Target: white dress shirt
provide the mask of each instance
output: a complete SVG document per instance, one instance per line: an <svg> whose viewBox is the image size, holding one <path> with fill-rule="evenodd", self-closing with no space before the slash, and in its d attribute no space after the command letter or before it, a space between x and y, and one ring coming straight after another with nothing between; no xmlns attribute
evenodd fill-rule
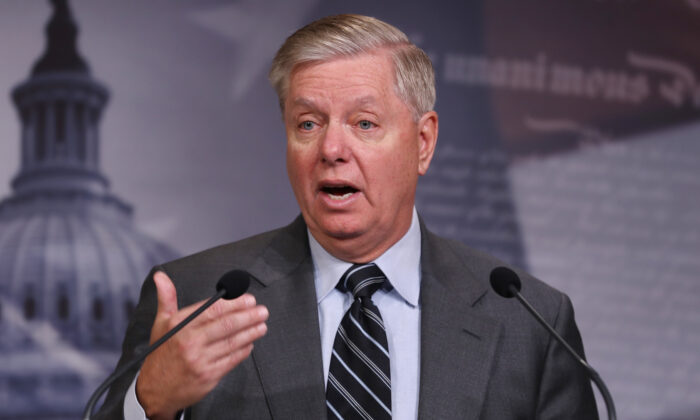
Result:
<svg viewBox="0 0 700 420"><path fill-rule="evenodd" d="M384 322L389 347L392 403L392 419L416 419L418 407L420 355L420 309L419 305L420 275L421 234L416 211L414 207L411 226L406 234L395 244L378 258L374 262L384 273L392 286L391 290L381 289L372 294L372 300L378 308ZM315 285L318 304L324 377L326 384L330 363L331 353L337 330L342 318L352 303L353 299L351 293L344 293L335 288L341 277L352 264L338 259L331 255L309 234L309 242L314 265Z"/></svg>
<svg viewBox="0 0 700 420"><path fill-rule="evenodd" d="M416 419L418 410L420 367L420 308L419 304L420 280L421 233L416 211L414 207L411 225L408 231L400 240L374 261L387 277L391 287L378 290L372 295L372 300L379 309L385 325L389 349L392 390L392 419ZM320 327L324 378L324 382L327 382L331 354L336 332L342 318L352 303L353 299L350 293L344 293L335 288L340 278L352 264L338 259L330 254L308 233L309 241L314 267L314 274ZM127 392L124 404L124 417L129 420L146 420L146 414L137 399L135 389L137 375Z"/></svg>

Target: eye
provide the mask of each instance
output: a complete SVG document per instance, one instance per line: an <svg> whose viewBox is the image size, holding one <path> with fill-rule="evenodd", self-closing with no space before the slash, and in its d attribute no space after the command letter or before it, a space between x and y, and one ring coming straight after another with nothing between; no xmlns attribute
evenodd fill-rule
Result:
<svg viewBox="0 0 700 420"><path fill-rule="evenodd" d="M366 120L360 120L358 124L359 128L363 130L368 130L374 127L376 125L370 121Z"/></svg>
<svg viewBox="0 0 700 420"><path fill-rule="evenodd" d="M308 131L313 130L316 124L312 121L308 121L308 120L300 123L299 126L302 130L304 130Z"/></svg>

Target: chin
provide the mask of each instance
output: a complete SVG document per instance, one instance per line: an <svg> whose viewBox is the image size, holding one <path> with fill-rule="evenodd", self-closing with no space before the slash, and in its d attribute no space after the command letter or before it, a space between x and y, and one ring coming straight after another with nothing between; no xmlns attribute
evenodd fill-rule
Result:
<svg viewBox="0 0 700 420"><path fill-rule="evenodd" d="M361 236L364 231L360 226L359 223L353 222L334 220L336 221L321 221L318 226L320 231L326 236L334 239L343 240L352 239Z"/></svg>
<svg viewBox="0 0 700 420"><path fill-rule="evenodd" d="M322 230L326 236L331 237L338 240L347 240L356 238L362 235L362 232L356 229L349 229L346 228L342 229L322 229Z"/></svg>

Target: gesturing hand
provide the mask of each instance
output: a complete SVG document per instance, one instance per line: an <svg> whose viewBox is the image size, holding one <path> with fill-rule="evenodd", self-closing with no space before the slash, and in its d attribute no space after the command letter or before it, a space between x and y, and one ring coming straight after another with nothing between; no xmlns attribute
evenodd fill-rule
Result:
<svg viewBox="0 0 700 420"><path fill-rule="evenodd" d="M254 341L266 333L267 307L256 305L255 298L249 294L245 294L234 300L219 300L145 359L136 384L136 396L150 419L162 418L171 420L178 411L200 400L219 383L222 377L250 355ZM153 278L157 289L158 307L150 338L151 344L197 309L203 301L178 310L176 288L164 272L156 272Z"/></svg>

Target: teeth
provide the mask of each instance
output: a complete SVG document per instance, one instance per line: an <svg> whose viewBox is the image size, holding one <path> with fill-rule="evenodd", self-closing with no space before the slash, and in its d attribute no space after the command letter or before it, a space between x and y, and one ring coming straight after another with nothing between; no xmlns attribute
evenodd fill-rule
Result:
<svg viewBox="0 0 700 420"><path fill-rule="evenodd" d="M354 193L351 192L349 192L341 195L337 195L330 193L328 194L331 199L334 200L342 200L348 198Z"/></svg>

